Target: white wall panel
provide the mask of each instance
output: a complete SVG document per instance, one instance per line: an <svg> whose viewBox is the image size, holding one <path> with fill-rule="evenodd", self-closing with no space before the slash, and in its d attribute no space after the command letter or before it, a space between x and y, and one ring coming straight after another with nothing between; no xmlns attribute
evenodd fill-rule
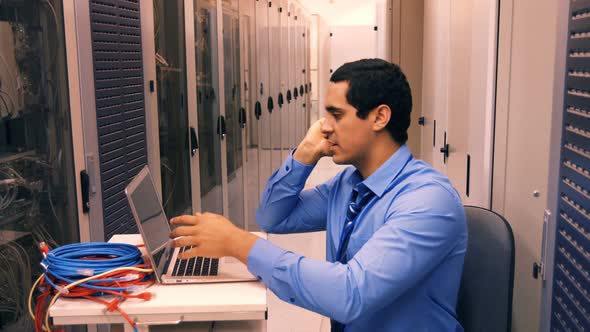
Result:
<svg viewBox="0 0 590 332"><path fill-rule="evenodd" d="M542 282L532 278L532 263L540 261L543 227L543 215L546 204L550 157L550 139L555 73L555 46L558 39L556 14L560 5L557 1L541 2L530 0L502 1L500 19L498 87L494 160L493 194L492 207L509 221L515 234L516 254L513 312L513 332L537 331L539 327ZM556 79L564 80L562 75Z"/></svg>
<svg viewBox="0 0 590 332"><path fill-rule="evenodd" d="M450 45L449 47L450 35L449 27L450 7L450 0L426 0L424 4L424 30L422 104L423 114L425 121L422 133L422 158L431 165L440 171L446 174L446 165L440 150L443 145L446 128L448 105L447 95L448 91L448 74Z"/></svg>
<svg viewBox="0 0 590 332"><path fill-rule="evenodd" d="M330 29L332 34L331 41L331 69L334 71L339 67L345 63L365 58L373 58L377 57L376 50L377 35L373 25L370 26L334 26Z"/></svg>

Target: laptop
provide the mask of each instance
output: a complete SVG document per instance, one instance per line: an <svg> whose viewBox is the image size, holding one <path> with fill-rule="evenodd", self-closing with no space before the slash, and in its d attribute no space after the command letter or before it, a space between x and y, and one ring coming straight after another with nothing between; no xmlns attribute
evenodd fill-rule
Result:
<svg viewBox="0 0 590 332"><path fill-rule="evenodd" d="M226 257L219 259L204 257L195 257L188 259L179 259L178 254L184 250L188 250L192 247L172 248L172 240L168 237L171 230L169 221L165 215L162 205L151 176L148 166L145 166L124 190L140 233L144 241L145 248L158 282L164 284L195 283L228 282L256 280L257 279L248 271L246 265L232 257Z"/></svg>

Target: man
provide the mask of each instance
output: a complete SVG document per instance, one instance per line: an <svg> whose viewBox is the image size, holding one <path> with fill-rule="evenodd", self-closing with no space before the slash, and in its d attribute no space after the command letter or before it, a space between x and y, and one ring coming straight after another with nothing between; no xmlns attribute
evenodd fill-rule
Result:
<svg viewBox="0 0 590 332"><path fill-rule="evenodd" d="M280 298L331 318L333 331L463 331L454 314L467 241L465 218L460 198L448 179L423 162L414 159L405 144L412 106L410 86L398 66L379 59L366 59L342 65L331 77L326 100L326 117L312 125L303 141L279 169L269 179L257 212L257 223L268 233L283 233L327 231L327 262L310 259L285 250L235 227L221 215L203 214L174 218L172 224L183 225L172 232L171 237L186 236L175 240L176 246L197 245L185 257L198 255L215 257L233 256L239 259ZM318 160L324 156L332 156L335 163L352 165L327 182L312 189L302 191L306 180Z"/></svg>

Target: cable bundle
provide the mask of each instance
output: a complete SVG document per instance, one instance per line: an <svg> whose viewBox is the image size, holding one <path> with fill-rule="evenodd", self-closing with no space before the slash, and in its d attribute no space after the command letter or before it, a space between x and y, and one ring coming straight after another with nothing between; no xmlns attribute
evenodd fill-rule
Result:
<svg viewBox="0 0 590 332"><path fill-rule="evenodd" d="M44 257L41 263L45 271L37 280L33 286L29 295L29 309L31 316L35 321L35 328L36 332L50 331L49 316L49 309L59 297L78 298L86 298L104 304L107 311L119 311L134 329L136 325L118 305L126 299L131 298L151 299L151 293L141 291L146 287L154 283L151 277L152 270L144 263L140 252L136 246L119 243L83 243L66 245L50 251L43 242L40 246ZM36 296L34 313L31 305L33 294L38 285L40 294ZM103 295L112 295L115 297L109 301L99 297Z"/></svg>

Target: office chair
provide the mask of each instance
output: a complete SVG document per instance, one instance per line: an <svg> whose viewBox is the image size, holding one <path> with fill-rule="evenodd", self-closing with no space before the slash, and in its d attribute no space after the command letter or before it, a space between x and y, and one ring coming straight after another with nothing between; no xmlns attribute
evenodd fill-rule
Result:
<svg viewBox="0 0 590 332"><path fill-rule="evenodd" d="M457 311L458 320L464 328L465 332L511 331L511 322L515 253L513 232L509 224L503 217L496 213L480 207L466 206L465 211L468 230L468 244L458 298Z"/></svg>

